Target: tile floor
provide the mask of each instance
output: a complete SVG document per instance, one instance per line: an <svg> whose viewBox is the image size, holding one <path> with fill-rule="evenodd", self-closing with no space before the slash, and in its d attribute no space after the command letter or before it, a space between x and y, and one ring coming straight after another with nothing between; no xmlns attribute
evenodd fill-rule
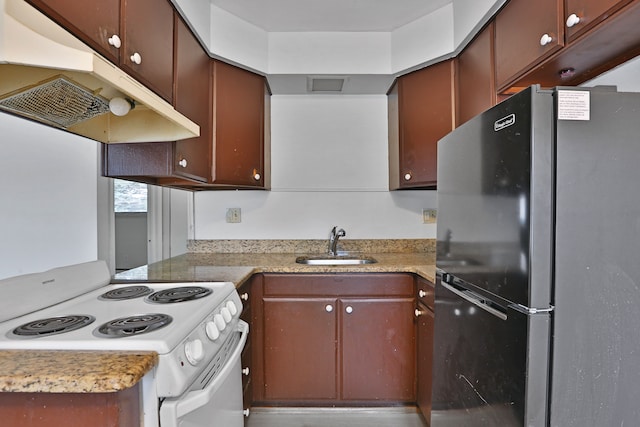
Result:
<svg viewBox="0 0 640 427"><path fill-rule="evenodd" d="M427 427L427 425L414 407L405 408L252 408L247 427Z"/></svg>

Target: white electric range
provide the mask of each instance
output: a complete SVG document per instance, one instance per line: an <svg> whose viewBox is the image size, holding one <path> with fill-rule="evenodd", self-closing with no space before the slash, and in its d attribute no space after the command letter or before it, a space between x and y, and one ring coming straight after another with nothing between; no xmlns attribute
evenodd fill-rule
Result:
<svg viewBox="0 0 640 427"><path fill-rule="evenodd" d="M239 357L247 338L248 325L239 319L242 303L232 282L150 283L112 284L106 264L96 261L8 279L0 280L0 291L4 296L0 303L0 349L49 350L91 350L156 351L160 357L153 376L143 379L145 425L177 426L182 421L194 422L194 426L209 425L205 420L220 411L229 418L220 418L220 426L241 426L243 422L240 364Z"/></svg>

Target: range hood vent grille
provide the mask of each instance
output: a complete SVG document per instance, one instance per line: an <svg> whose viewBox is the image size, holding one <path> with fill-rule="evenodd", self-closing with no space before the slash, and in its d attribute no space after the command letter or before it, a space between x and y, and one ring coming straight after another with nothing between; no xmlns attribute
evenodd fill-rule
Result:
<svg viewBox="0 0 640 427"><path fill-rule="evenodd" d="M87 89L61 76L57 76L49 80L28 88L20 90L0 99L0 108L19 115L60 128L65 129L76 124L108 112L109 108L108 101L94 94Z"/></svg>

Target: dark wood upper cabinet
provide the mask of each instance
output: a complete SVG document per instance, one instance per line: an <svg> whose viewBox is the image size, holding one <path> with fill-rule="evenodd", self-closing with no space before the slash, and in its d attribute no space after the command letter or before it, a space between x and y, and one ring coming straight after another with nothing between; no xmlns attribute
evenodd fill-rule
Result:
<svg viewBox="0 0 640 427"><path fill-rule="evenodd" d="M494 62L494 49L493 45L494 35L494 26L491 22L462 52L456 59L456 127L460 125L496 104L496 96Z"/></svg>
<svg viewBox="0 0 640 427"><path fill-rule="evenodd" d="M571 42L599 23L604 20L611 14L632 1L633 0L565 0L566 7L564 16L565 20L567 42ZM578 18L577 22L572 15Z"/></svg>
<svg viewBox="0 0 640 427"><path fill-rule="evenodd" d="M90 0L79 2L64 0L27 0L32 4L106 58L110 60L168 101L172 103L173 89L173 8L170 2L153 0Z"/></svg>
<svg viewBox="0 0 640 427"><path fill-rule="evenodd" d="M122 0L122 11L121 32L123 36L122 45L120 49L120 64L123 69L167 100L171 101L173 93L173 48L174 36L173 32L174 18L174 11L171 2L154 0Z"/></svg>
<svg viewBox="0 0 640 427"><path fill-rule="evenodd" d="M270 95L264 77L210 58L181 18L176 15L175 32L175 85L174 100L175 108L200 126L200 137L171 142L116 144L103 145L103 175L111 177L192 190L207 190L231 188L269 188L270 174L268 154L269 144Z"/></svg>
<svg viewBox="0 0 640 427"><path fill-rule="evenodd" d="M210 90L211 82L211 60L194 35L180 17L176 13L175 30L175 73L174 104L176 109L200 126L200 137L175 141L172 159L172 168L176 175L202 182L206 182L211 178L212 146L211 142L212 134L211 112L212 106Z"/></svg>
<svg viewBox="0 0 640 427"><path fill-rule="evenodd" d="M564 30L562 8L562 0L539 0L534 2L529 0L510 0L498 14L495 20L495 32L496 74L497 86L501 88L535 66L542 60L561 48L564 44Z"/></svg>
<svg viewBox="0 0 640 427"><path fill-rule="evenodd" d="M539 3L525 0L511 0L495 17L496 33L495 39L496 59L497 89L500 94L513 94L532 84L539 84L543 87L572 86L581 84L640 54L640 0L543 0ZM553 25L549 20L553 14L557 34L548 33L553 40L546 46L540 46L540 36ZM538 37L538 47L532 42Z"/></svg>
<svg viewBox="0 0 640 427"><path fill-rule="evenodd" d="M399 77L388 94L389 112L389 186L391 190L419 188L435 188L437 181L437 142L453 129L453 96L454 60L448 60Z"/></svg>
<svg viewBox="0 0 640 427"><path fill-rule="evenodd" d="M269 98L264 77L214 59L213 66L213 143L215 156L211 184L235 185L251 187L264 187L268 179L265 172L265 124Z"/></svg>
<svg viewBox="0 0 640 427"><path fill-rule="evenodd" d="M121 37L120 20L121 0L110 0L73 2L68 0L26 0L82 40L99 53L114 63L119 64L120 50L108 42L114 35Z"/></svg>

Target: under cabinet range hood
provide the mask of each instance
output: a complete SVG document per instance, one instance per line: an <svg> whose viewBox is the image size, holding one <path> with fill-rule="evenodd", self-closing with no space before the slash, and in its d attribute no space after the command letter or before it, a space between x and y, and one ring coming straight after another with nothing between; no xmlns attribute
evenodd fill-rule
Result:
<svg viewBox="0 0 640 427"><path fill-rule="evenodd" d="M41 122L103 143L172 141L200 136L200 127L178 112L166 101L102 57L23 0L0 0L0 110ZM120 116L111 112L109 104L116 97L133 107L127 114Z"/></svg>

